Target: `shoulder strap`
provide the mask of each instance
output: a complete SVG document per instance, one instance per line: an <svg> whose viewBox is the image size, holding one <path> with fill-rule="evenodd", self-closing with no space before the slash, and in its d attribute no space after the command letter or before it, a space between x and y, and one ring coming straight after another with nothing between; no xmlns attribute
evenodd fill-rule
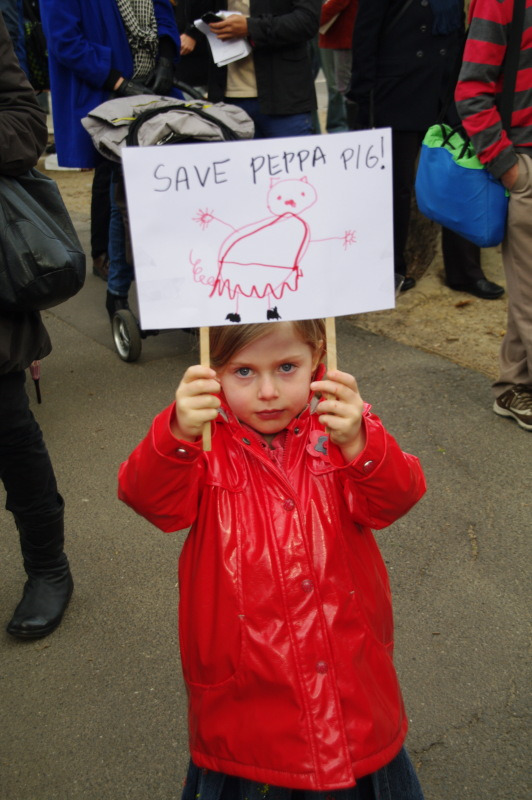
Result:
<svg viewBox="0 0 532 800"><path fill-rule="evenodd" d="M505 60L503 86L499 111L501 116L503 127L508 133L511 129L511 120L514 101L515 87L519 63L519 60L524 24L526 0L514 0L514 10L513 17L510 29L507 50Z"/></svg>

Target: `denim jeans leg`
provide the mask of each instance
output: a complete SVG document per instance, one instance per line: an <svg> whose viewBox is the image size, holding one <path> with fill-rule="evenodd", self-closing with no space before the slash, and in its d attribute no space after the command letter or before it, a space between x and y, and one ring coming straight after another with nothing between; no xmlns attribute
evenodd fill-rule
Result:
<svg viewBox="0 0 532 800"><path fill-rule="evenodd" d="M403 747L394 760L378 771L372 774L373 785L375 800L424 800L424 796L418 779L413 766L406 751Z"/></svg>
<svg viewBox="0 0 532 800"><path fill-rule="evenodd" d="M126 259L125 232L123 218L115 200L115 182L111 180L110 195L109 250L109 270L107 288L110 293L118 296L127 297L134 275L132 265L128 263Z"/></svg>
<svg viewBox="0 0 532 800"><path fill-rule="evenodd" d="M310 112L297 114L283 115L268 115L261 112L259 106L259 101L255 98L225 98L225 102L235 105L243 109L253 120L255 127L255 139L287 137L305 135L311 135L313 131L312 116Z"/></svg>
<svg viewBox="0 0 532 800"><path fill-rule="evenodd" d="M312 114L309 112L289 115L264 115L264 119L263 128L265 132L265 138L291 137L298 136L309 135L313 134Z"/></svg>

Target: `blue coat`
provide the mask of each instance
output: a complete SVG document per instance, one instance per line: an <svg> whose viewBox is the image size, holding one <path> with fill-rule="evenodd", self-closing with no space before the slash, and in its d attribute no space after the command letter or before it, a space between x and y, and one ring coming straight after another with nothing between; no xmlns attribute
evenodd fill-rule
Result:
<svg viewBox="0 0 532 800"><path fill-rule="evenodd" d="M59 164L66 167L92 168L100 158L81 122L88 112L109 98L110 94L103 86L111 69L115 69L128 79L133 74L133 59L122 18L114 0L40 0L41 17L48 46L54 132ZM175 43L179 54L179 35L169 0L153 0L159 36L169 35Z"/></svg>

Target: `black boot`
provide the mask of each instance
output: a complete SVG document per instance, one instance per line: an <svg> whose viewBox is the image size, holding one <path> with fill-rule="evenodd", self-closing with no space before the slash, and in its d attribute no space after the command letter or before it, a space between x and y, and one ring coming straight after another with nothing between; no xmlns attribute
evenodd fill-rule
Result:
<svg viewBox="0 0 532 800"><path fill-rule="evenodd" d="M15 519L19 530L24 566L28 579L24 587L23 596L7 626L7 632L20 639L35 639L44 637L51 633L59 626L73 590L73 582L67 558L64 552L64 505L61 497L61 506L56 513L35 524L28 524Z"/></svg>
<svg viewBox="0 0 532 800"><path fill-rule="evenodd" d="M108 313L111 323L113 320L113 318L116 312L123 309L129 310L128 300L128 296L123 296L117 295L107 291L106 300L106 309Z"/></svg>

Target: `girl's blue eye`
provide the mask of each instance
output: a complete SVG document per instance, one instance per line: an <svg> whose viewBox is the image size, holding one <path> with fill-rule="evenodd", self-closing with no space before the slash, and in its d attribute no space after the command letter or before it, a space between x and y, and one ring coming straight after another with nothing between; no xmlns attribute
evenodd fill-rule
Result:
<svg viewBox="0 0 532 800"><path fill-rule="evenodd" d="M251 371L250 368L244 367L240 368L236 371L236 374L241 376L244 377L248 377Z"/></svg>
<svg viewBox="0 0 532 800"><path fill-rule="evenodd" d="M292 371L294 369L294 365L290 363L284 363L286 364L282 364L280 368L282 372L288 373Z"/></svg>

